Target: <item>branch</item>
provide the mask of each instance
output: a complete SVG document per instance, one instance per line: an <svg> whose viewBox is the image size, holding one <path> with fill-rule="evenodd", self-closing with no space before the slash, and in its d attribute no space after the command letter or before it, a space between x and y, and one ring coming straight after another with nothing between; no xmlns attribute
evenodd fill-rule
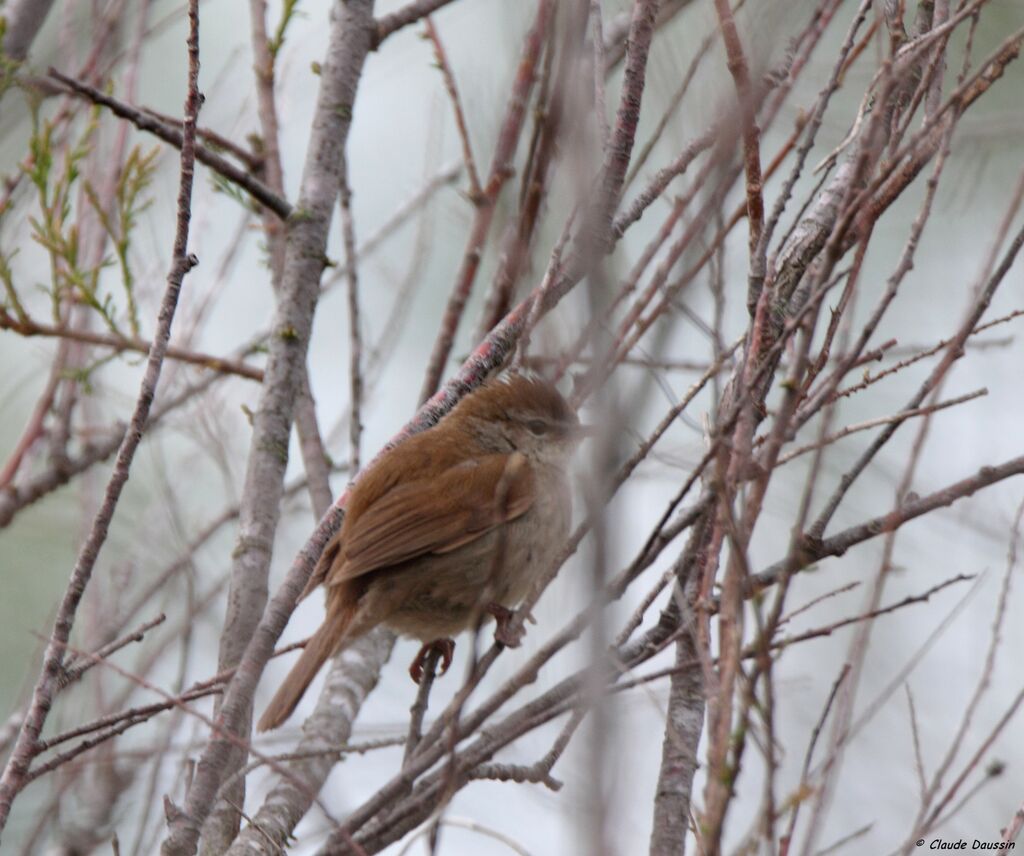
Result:
<svg viewBox="0 0 1024 856"><path fill-rule="evenodd" d="M752 261L759 244L764 218L764 204L762 196L762 182L760 160L760 132L756 122L756 108L749 70L732 11L728 0L715 0L715 9L718 17L726 52L728 69L733 78L737 94L742 125L744 170L746 178L747 217L749 228L749 248ZM756 299L750 308L756 304Z"/></svg>
<svg viewBox="0 0 1024 856"><path fill-rule="evenodd" d="M88 443L77 458L60 460L22 484L10 485L0 494L0 529L6 527L20 511L67 483L73 478L100 462L104 461L120 449L126 435L126 426L120 422L107 438ZM224 375L211 375L190 386L153 408L144 429L150 433L164 417L205 390Z"/></svg>
<svg viewBox="0 0 1024 856"><path fill-rule="evenodd" d="M141 439L156 392L184 276L198 261L187 253L191 200L194 174L196 121L201 101L198 85L199 58L198 49L198 0L190 0L188 50L189 60L188 89L185 101L176 229L167 286L160 305L157 326L135 408L119 449L114 469L88 536L81 549L56 617L27 716L0 780L0 833L6 824L13 801L25 784L29 766L38 749L38 742L62 674L66 647L75 620L77 609L96 564Z"/></svg>
<svg viewBox="0 0 1024 856"><path fill-rule="evenodd" d="M382 42L395 32L432 14L453 0L415 0L404 7L394 12L377 19L375 23L375 30L371 47L374 51L379 48Z"/></svg>
<svg viewBox="0 0 1024 856"><path fill-rule="evenodd" d="M131 106L95 88L63 74L54 68L49 68L48 75L65 86L73 93L91 102L108 108L114 115L131 122L140 130L148 132L176 148L181 149L183 145L182 130L168 125L150 113ZM292 213L292 208L287 201L271 191L264 183L204 146L195 146L195 159L207 166L248 193L252 198L272 211L282 220L286 220Z"/></svg>
<svg viewBox="0 0 1024 856"><path fill-rule="evenodd" d="M803 537L802 546L792 557L777 562L761 572L750 576L747 581L744 594L748 597L823 558L842 555L855 545L894 530L906 523L937 509L951 505L958 500L969 496L986 487L1017 475L1024 474L1024 455L997 466L982 467L976 474L930 494L907 502L888 513L848 528L828 538L818 540L806 535Z"/></svg>
<svg viewBox="0 0 1024 856"><path fill-rule="evenodd" d="M45 21L53 5L53 0L12 0L4 5L5 26L2 46L5 59L19 61L24 60L32 43Z"/></svg>
<svg viewBox="0 0 1024 856"><path fill-rule="evenodd" d="M775 466L780 466L805 453L822 448L853 434L884 425L898 424L915 417L930 415L936 412L968 402L988 394L987 388L981 388L970 393L930 405L902 411L887 417L881 417L850 425L813 443L799 447L778 458Z"/></svg>
<svg viewBox="0 0 1024 856"><path fill-rule="evenodd" d="M184 810L169 822L169 834L161 846L164 856L188 856L195 852L203 822L214 807L221 782L244 764L245 753L231 738L246 738L250 730L253 695L258 677L275 644L260 621L266 605L270 556L280 514L280 505L296 391L301 388L313 316L319 295L329 229L340 186L342 161L362 69L371 44L373 0L352 0L335 8L298 204L287 234L285 265L259 406L256 413L244 488L237 545L233 554L227 613L217 671L239 667L227 688L219 714L224 730L212 735L202 753L185 800ZM320 551L338 519L329 513L306 549ZM262 667L255 670L248 667L256 650Z"/></svg>
<svg viewBox="0 0 1024 856"><path fill-rule="evenodd" d="M455 78L439 35L431 19L427 18L425 22L425 32L432 44L437 64L441 72L446 89L452 102L456 124L463 151L463 160L468 176L470 187L469 199L475 203L481 199L483 192L480 182L468 130L468 126L464 113Z"/></svg>
<svg viewBox="0 0 1024 856"><path fill-rule="evenodd" d="M387 630L379 630L361 639L334 658L328 671L325 683L313 713L303 724L302 737L293 753L301 759L288 765L289 776L281 779L271 791L247 828L243 829L224 856L248 856L255 853L267 856L278 856L299 822L313 804L310 794L318 793L338 758L338 754L329 750L346 743L350 738L355 718L364 700L376 685L380 670L390 655L394 638Z"/></svg>
<svg viewBox="0 0 1024 856"><path fill-rule="evenodd" d="M25 337L38 336L65 339L87 344L112 348L116 352L128 351L149 355L151 343L141 338L94 332L90 330L39 323L31 320L19 320L0 307L0 329L12 330ZM198 366L222 373L235 375L259 382L263 381L263 371L245 363L173 346L167 346L165 358Z"/></svg>
<svg viewBox="0 0 1024 856"><path fill-rule="evenodd" d="M682 634L676 644L676 663L671 678L661 761L654 801L654 812L649 852L653 856L672 853L683 853L690 820L692 786L698 765L698 748L704 724L704 691L703 671L694 665L699 662L694 634L688 631Z"/></svg>
<svg viewBox="0 0 1024 856"><path fill-rule="evenodd" d="M495 147L486 184L476 201L476 212L462 260L446 305L438 334L430 355L419 400L423 402L434 394L443 375L453 342L480 265L483 249L489 235L501 189L512 175L512 164L527 112L527 107L536 75L536 68L555 7L553 0L539 0L536 17L524 40L521 55L506 107L504 117Z"/></svg>

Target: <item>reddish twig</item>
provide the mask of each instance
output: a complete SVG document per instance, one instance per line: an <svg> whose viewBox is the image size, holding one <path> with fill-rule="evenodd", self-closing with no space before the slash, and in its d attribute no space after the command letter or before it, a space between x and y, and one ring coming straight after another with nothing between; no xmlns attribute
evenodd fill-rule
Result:
<svg viewBox="0 0 1024 856"><path fill-rule="evenodd" d="M0 472L0 491L4 490L13 480L25 456L38 439L43 435L44 421L53 403L57 388L62 378L61 365L63 361L59 360L52 368L46 384L18 441ZM8 315L0 306L0 329L8 319L16 324L22 323Z"/></svg>
<svg viewBox="0 0 1024 856"><path fill-rule="evenodd" d="M512 175L512 161L527 113L527 105L535 78L535 72L554 7L552 0L539 0L536 18L526 36L496 145L486 184L478 201L465 252L443 315L437 338L432 349L419 398L421 403L427 400L437 389L480 264L483 248L489 234L498 197L504 185Z"/></svg>
<svg viewBox="0 0 1024 856"><path fill-rule="evenodd" d="M749 232L749 247L752 260L758 248L764 217L764 205L762 195L762 181L760 161L760 133L756 120L756 107L750 73L736 26L735 20L728 0L715 0L715 9L719 22L725 47L728 67L736 88L742 125L744 170L746 177L746 204Z"/></svg>
<svg viewBox="0 0 1024 856"><path fill-rule="evenodd" d="M139 337L120 336L65 326L57 326L29 320L19 320L0 308L0 329L10 330L27 337L38 336L63 339L111 348L116 352L128 351L148 355L152 344ZM165 358L228 374L235 375L259 382L263 381L263 371L242 362L169 345L166 349Z"/></svg>
<svg viewBox="0 0 1024 856"><path fill-rule="evenodd" d="M426 35L432 44L437 64L441 72L445 86L451 100L463 153L463 158L470 186L469 199L477 204L483 201L483 190L481 186L473 153L467 125L454 75L451 69L445 50L433 21L428 16L424 22Z"/></svg>
<svg viewBox="0 0 1024 856"><path fill-rule="evenodd" d="M79 604L90 579L129 474L155 395L184 276L198 261L187 253L195 156L195 129L201 99L198 87L198 0L191 0L189 8L189 68L187 96L185 100L176 227L168 284L161 302L157 326L130 426L121 443L114 469L89 534L81 549L59 609L29 710L0 780L0 832L5 825L14 799L24 786L31 761L37 753L38 741L59 684L67 644Z"/></svg>

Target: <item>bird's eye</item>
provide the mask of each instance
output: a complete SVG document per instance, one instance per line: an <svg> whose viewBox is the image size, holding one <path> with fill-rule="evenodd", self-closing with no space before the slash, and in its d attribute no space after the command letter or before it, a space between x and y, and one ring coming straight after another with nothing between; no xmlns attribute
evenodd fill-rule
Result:
<svg viewBox="0 0 1024 856"><path fill-rule="evenodd" d="M530 420L527 424L529 431L533 434L539 436L546 434L549 429L549 425L542 420Z"/></svg>

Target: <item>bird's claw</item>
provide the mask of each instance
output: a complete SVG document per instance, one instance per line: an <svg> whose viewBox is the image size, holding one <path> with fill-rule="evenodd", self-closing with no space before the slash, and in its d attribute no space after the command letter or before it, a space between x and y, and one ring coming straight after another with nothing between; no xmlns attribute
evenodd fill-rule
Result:
<svg viewBox="0 0 1024 856"><path fill-rule="evenodd" d="M441 655L440 670L435 673L438 677L446 673L452 662L456 642L449 638L443 638L424 643L410 666L409 671L411 677L416 684L420 683L424 674L424 668L431 653L437 652Z"/></svg>

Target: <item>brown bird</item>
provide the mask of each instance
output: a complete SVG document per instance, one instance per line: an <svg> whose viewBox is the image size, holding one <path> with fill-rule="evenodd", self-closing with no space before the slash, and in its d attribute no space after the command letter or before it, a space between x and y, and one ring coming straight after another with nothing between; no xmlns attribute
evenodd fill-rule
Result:
<svg viewBox="0 0 1024 856"><path fill-rule="evenodd" d="M342 647L381 624L424 643L409 672L418 683L427 656L434 647L443 653L442 673L450 664L455 642L450 638L490 614L497 620L496 640L512 647L520 643L507 626L512 610L551 563L567 536L572 507L566 467L582 434L577 416L553 385L536 377L509 372L470 393L437 425L412 437L380 456L352 488L342 527L325 548L302 597L322 583L326 588L326 617L258 721L259 732L277 727L291 715L303 694L324 663Z"/></svg>

